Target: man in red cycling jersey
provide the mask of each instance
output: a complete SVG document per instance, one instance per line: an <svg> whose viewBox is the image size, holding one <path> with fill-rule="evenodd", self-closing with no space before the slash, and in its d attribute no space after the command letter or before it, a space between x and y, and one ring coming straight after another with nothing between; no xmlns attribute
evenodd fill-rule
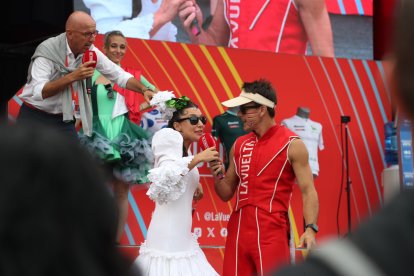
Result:
<svg viewBox="0 0 414 276"><path fill-rule="evenodd" d="M194 0L187 0L179 7L179 16L187 32L192 43L222 46L228 46L234 48L238 48L306 55L307 43L311 45L312 55L325 56L334 56L332 32L329 16L324 0L258 0L254 1L232 0L219 0L210 25L207 30L201 30L200 35L195 35L192 30L194 19L197 18L198 22L202 22L203 16L199 7Z"/></svg>
<svg viewBox="0 0 414 276"><path fill-rule="evenodd" d="M307 228L300 238L300 246L306 246L309 250L315 243L315 235L318 230L317 221L319 207L318 198L313 182L313 178L308 159L308 154L305 144L297 135L284 126L275 123L274 118L275 112L274 108L277 102L275 91L269 82L264 80L259 80L251 83L244 83L240 96L222 103L228 107L239 106L240 110L238 114L242 118L244 131L250 132L238 138L231 149L230 156L230 164L225 176L221 181L217 176L215 182L216 192L223 201L229 201L236 193L236 203L228 224L228 231L223 268L223 275L261 275L289 262L290 258L289 249L289 239L290 227L288 217L288 209L293 187L295 180L301 192L303 201L303 214ZM224 170L222 163L210 164L215 175Z"/></svg>

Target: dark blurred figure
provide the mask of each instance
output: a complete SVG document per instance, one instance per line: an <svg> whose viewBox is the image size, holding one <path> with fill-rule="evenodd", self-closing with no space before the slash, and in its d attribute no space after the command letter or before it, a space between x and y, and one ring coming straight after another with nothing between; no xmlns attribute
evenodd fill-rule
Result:
<svg viewBox="0 0 414 276"><path fill-rule="evenodd" d="M395 31L396 37L395 42L395 51L394 55L395 59L395 72L394 76L397 88L395 92L395 98L398 104L398 107L402 109L406 116L413 122L414 120L414 77L413 79L414 71L414 53L413 49L414 45L414 33L412 29L414 22L414 5L413 1L405 0L401 0L400 8L396 17L397 19L397 26Z"/></svg>
<svg viewBox="0 0 414 276"><path fill-rule="evenodd" d="M356 231L348 238L341 241L334 241L321 246L320 249L310 253L309 257L302 263L293 267L288 267L274 274L278 276L293 275L351 275L375 276L384 275L413 275L414 239L413 233L414 225L414 189L404 189L397 197L368 221L360 225ZM414 1L402 1L398 11L395 45L395 67L393 73L395 88L394 95L399 107L410 120L414 121L414 33L411 28L414 24Z"/></svg>
<svg viewBox="0 0 414 276"><path fill-rule="evenodd" d="M116 208L105 179L88 154L81 149L74 141L60 133L40 126L0 126L0 276L16 276L71 275L86 276L97 275L101 276L138 275L130 272L130 264L121 255L115 245L115 237L117 226Z"/></svg>

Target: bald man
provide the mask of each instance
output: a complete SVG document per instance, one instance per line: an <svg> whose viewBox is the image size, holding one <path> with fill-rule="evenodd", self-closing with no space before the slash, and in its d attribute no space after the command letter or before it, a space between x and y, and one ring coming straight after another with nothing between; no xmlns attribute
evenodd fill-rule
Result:
<svg viewBox="0 0 414 276"><path fill-rule="evenodd" d="M77 10L69 16L66 23L66 32L46 40L37 47L29 65L27 82L20 97L23 101L17 123L30 123L37 122L51 126L76 139L77 135L74 124L75 117L81 119L84 133L90 137L92 130L92 112L89 99L87 94L84 80L93 76L94 70L93 65L96 65L96 69L108 79L123 88L142 93L147 103L152 98L153 92L128 73L108 59L104 54L93 45L97 34L96 23L92 17L86 13ZM87 50L95 51L97 58L97 62L93 61L82 63L83 54Z"/></svg>

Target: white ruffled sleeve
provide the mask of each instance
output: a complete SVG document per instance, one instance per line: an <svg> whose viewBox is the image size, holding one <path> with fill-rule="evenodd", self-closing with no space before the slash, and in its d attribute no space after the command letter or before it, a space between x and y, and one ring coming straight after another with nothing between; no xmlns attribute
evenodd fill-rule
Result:
<svg viewBox="0 0 414 276"><path fill-rule="evenodd" d="M149 171L148 177L151 183L147 195L153 200L160 204L164 204L178 199L186 190L186 184L182 177L189 172L188 165L194 157L192 156L182 157L183 147L183 139L180 133L170 128L164 128L155 133L152 142L152 148L155 160L155 167Z"/></svg>

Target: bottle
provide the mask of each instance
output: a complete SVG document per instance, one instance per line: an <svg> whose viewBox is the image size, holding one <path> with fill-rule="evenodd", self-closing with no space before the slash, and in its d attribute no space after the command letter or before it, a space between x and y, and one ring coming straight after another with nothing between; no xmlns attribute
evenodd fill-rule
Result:
<svg viewBox="0 0 414 276"><path fill-rule="evenodd" d="M397 135L397 131L393 121L387 122L384 127L385 135L385 161L387 165L388 166L397 165L398 163L398 150Z"/></svg>

